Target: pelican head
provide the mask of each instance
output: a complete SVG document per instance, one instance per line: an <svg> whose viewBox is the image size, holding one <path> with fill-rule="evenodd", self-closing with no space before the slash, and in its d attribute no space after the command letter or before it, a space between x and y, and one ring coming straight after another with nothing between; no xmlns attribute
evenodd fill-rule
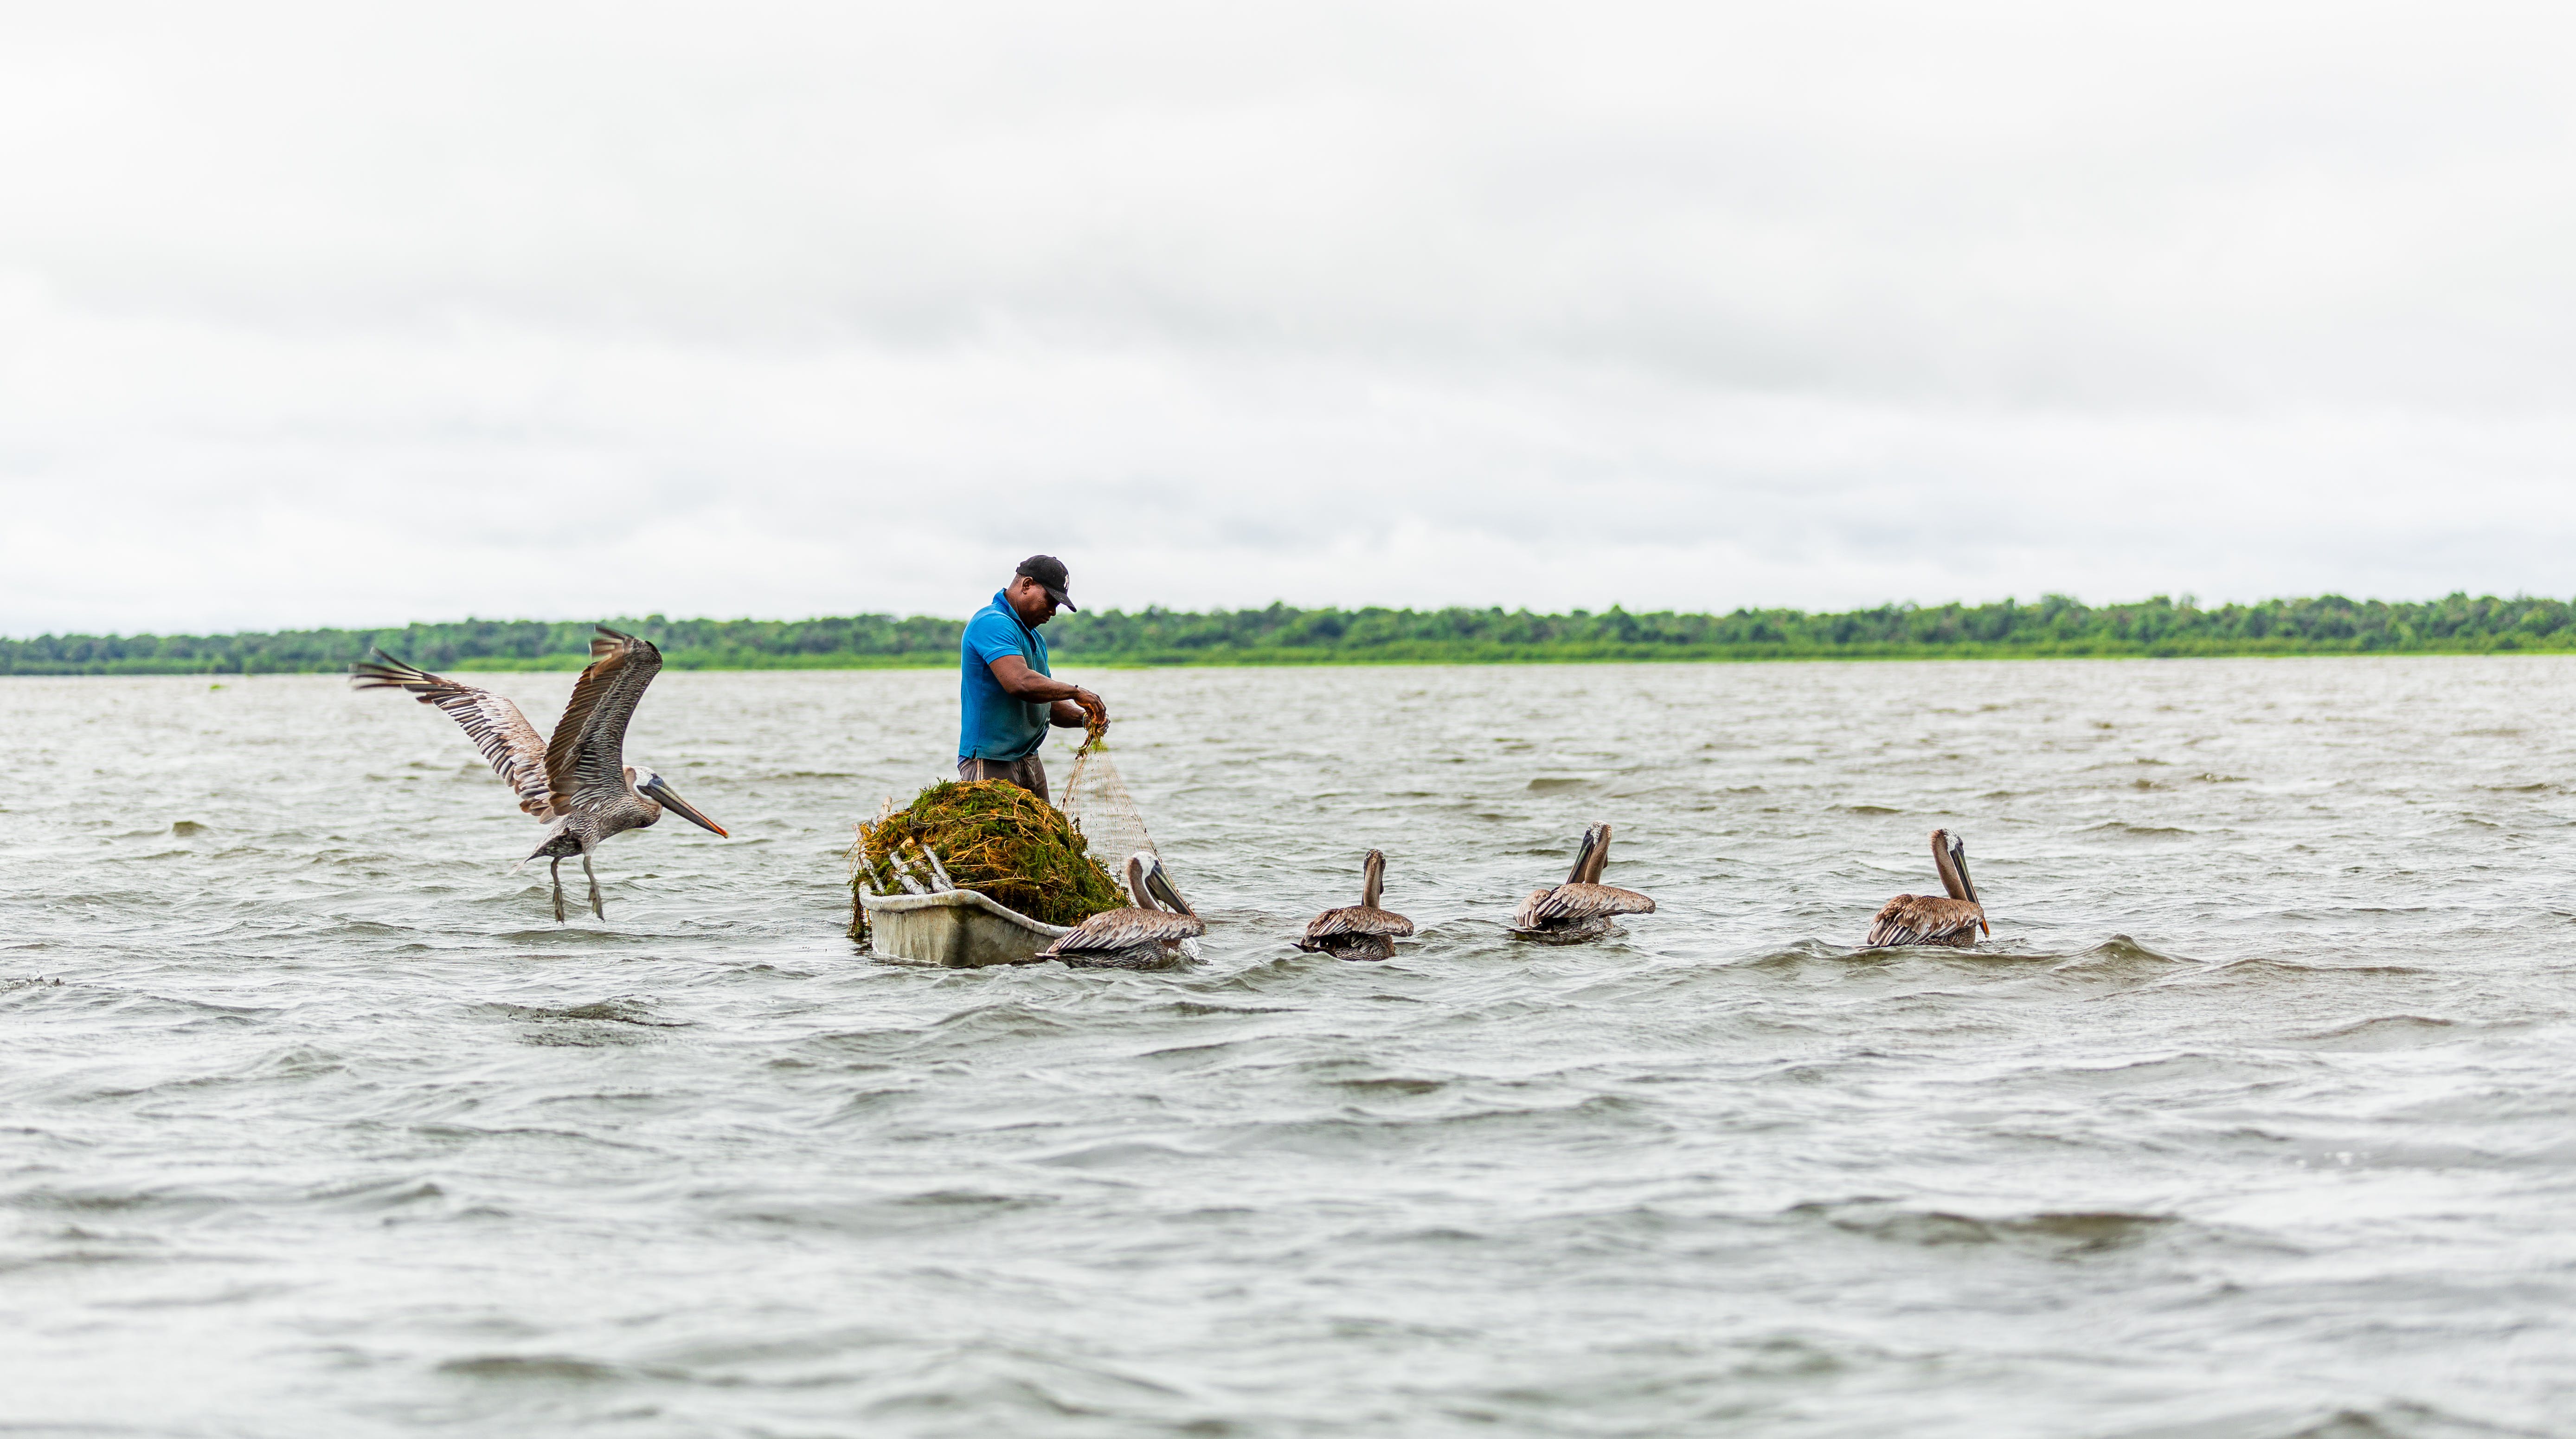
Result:
<svg viewBox="0 0 2576 1439"><path fill-rule="evenodd" d="M1195 911L1181 898L1170 881L1157 856L1147 851L1138 851L1130 856L1124 868L1127 887L1137 908L1163 911L1194 916Z"/></svg>
<svg viewBox="0 0 2576 1439"><path fill-rule="evenodd" d="M1576 858L1565 883L1598 883L1606 863L1612 828L1606 823L1595 823L1587 828L1581 840Z"/></svg>
<svg viewBox="0 0 2576 1439"><path fill-rule="evenodd" d="M658 774L643 766L631 766L625 771L631 789L695 824L721 837L730 837L726 831L680 798Z"/></svg>
<svg viewBox="0 0 2576 1439"><path fill-rule="evenodd" d="M1382 897L1385 859L1381 851L1372 848L1364 858L1364 888L1361 903L1365 908L1379 908Z"/></svg>

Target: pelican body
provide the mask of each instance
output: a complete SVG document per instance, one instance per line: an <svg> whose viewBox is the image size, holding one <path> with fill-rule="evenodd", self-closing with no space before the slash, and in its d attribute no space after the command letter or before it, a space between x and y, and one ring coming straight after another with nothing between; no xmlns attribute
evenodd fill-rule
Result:
<svg viewBox="0 0 2576 1439"><path fill-rule="evenodd" d="M1087 918L1039 952L1038 958L1054 958L1076 967L1141 969L1161 966L1177 958L1195 958L1193 939L1207 931L1204 923L1174 889L1156 856L1139 850L1126 861L1124 879L1134 905L1097 914Z"/></svg>
<svg viewBox="0 0 2576 1439"><path fill-rule="evenodd" d="M1415 928L1409 919L1379 907L1382 895L1385 860L1381 851L1373 849L1365 856L1363 893L1359 905L1328 909L1311 920L1297 946L1302 950L1327 953L1341 959L1358 961L1390 959L1394 954L1394 939L1412 935Z"/></svg>
<svg viewBox="0 0 2576 1439"><path fill-rule="evenodd" d="M1532 891L1515 913L1510 927L1522 937L1559 941L1572 941L1594 938L1613 931L1617 914L1655 912L1655 902L1643 893L1599 883L1607 859L1612 827L1598 822L1587 829L1565 883Z"/></svg>
<svg viewBox="0 0 2576 1439"><path fill-rule="evenodd" d="M604 918L604 907L590 854L610 836L655 825L666 809L721 837L728 832L683 801L653 770L625 764L621 746L633 712L662 663L659 650L648 641L601 626L591 643L592 662L582 673L550 740L542 739L514 703L498 695L420 670L377 649L373 659L350 666L355 689L401 688L452 716L518 798L521 810L550 825L545 836L523 863L549 857L556 920L567 918L560 869L562 859L579 855L589 882L589 901L595 915Z"/></svg>
<svg viewBox="0 0 2576 1439"><path fill-rule="evenodd" d="M1938 828L1930 836L1936 867L1948 897L1901 894L1887 902L1875 917L1865 944L1870 947L1932 945L1963 948L1974 947L1980 932L1991 933L1968 871L1962 839Z"/></svg>

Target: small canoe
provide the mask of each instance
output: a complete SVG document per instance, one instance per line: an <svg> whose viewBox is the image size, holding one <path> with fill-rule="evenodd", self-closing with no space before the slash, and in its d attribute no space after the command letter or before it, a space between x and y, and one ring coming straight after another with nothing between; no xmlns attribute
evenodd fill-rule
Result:
<svg viewBox="0 0 2576 1439"><path fill-rule="evenodd" d="M1030 962L1055 938L1069 932L1067 927L1049 925L1016 912L976 891L959 889L923 894L859 895L867 916L872 950L882 959L944 967L973 967Z"/></svg>

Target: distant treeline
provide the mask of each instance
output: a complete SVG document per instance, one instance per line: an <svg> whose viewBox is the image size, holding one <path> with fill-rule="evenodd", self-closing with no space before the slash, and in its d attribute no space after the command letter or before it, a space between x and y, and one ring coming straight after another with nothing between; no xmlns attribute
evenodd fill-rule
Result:
<svg viewBox="0 0 2576 1439"><path fill-rule="evenodd" d="M1450 663L1582 661L2178 656L2576 651L2576 605L2564 600L2454 596L2426 603L2392 603L2327 596L2200 608L2188 598L2093 607L2062 596L1970 606L1891 605L1842 613L1742 609L1725 615L1611 611L1546 615L1496 609L1260 609L1198 613L1154 609L1063 614L1046 630L1056 656L1097 664ZM321 630L215 636L51 636L0 643L0 674L288 673L340 670L375 645L431 669L576 668L586 661L589 623L472 620L371 630ZM962 620L867 615L794 621L669 620L659 615L609 621L654 639L677 668L817 668L927 666L954 662Z"/></svg>

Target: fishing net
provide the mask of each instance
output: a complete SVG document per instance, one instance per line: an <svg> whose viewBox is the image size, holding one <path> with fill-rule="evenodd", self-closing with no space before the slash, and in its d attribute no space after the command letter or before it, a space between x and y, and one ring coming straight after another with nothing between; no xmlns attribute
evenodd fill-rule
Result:
<svg viewBox="0 0 2576 1439"><path fill-rule="evenodd" d="M866 891L893 894L952 886L979 891L1002 905L1047 924L1068 925L1129 902L1097 858L1093 844L1055 807L1011 783L996 780L934 783L899 811L890 798L876 820L860 823L850 856L853 899L852 938L865 938L865 913L857 898Z"/></svg>
<svg viewBox="0 0 2576 1439"><path fill-rule="evenodd" d="M1129 855L1140 852L1158 855L1140 814L1105 746L1105 725L1090 729L1076 754L1071 774L1064 786L1061 806L1088 842L1092 855L1108 868L1120 869Z"/></svg>

